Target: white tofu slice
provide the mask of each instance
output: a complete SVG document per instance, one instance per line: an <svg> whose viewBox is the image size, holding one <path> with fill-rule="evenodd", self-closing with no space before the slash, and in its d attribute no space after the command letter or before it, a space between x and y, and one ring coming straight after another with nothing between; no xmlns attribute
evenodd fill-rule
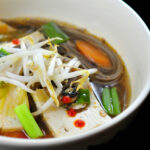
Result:
<svg viewBox="0 0 150 150"><path fill-rule="evenodd" d="M14 131L18 131L22 129L23 129L22 126L19 121L15 116L15 118L9 117L5 117L4 119L2 115L0 115L0 129L2 129L4 131L11 131L9 132Z"/></svg>
<svg viewBox="0 0 150 150"><path fill-rule="evenodd" d="M93 93L91 95L91 103L89 107L85 110L81 112L77 113L78 114L74 117L69 117L65 108L61 107L58 108L54 103L47 111L43 112L43 118L45 121L49 129L55 137L60 137L71 136L85 132L90 130L91 129L101 125L111 120L111 119L104 111L98 102ZM84 121L85 122L85 126L82 128L75 127L74 122L78 119L80 119ZM33 96L37 108L39 108L43 105L44 101L39 99L39 98ZM43 96L43 100L44 98L46 96Z"/></svg>

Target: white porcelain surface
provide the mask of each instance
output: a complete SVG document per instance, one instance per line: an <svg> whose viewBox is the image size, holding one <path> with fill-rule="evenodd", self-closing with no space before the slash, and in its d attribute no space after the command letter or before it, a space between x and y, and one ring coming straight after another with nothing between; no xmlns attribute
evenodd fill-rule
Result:
<svg viewBox="0 0 150 150"><path fill-rule="evenodd" d="M123 59L128 69L131 81L132 89L132 93L131 104L129 108L120 115L113 119L112 122L96 128L84 134L77 136L66 138L51 139L39 140L35 140L13 139L4 137L0 137L0 149L2 148L2 144L5 148L8 146L24 147L24 148L28 147L41 146L48 146L55 149L59 149L61 145L68 149L69 147L68 142L74 143L78 146L80 144L76 144L80 140L83 146L94 143L95 139L99 139L97 143L101 143L105 141L109 138L113 136L117 131L124 127L131 118L132 114L140 105L143 101L145 97L148 93L150 88L150 66L149 68L150 60L150 35L149 31L146 26L137 14L128 6L120 0L0 0L0 18L28 17L39 17L50 18L64 21L87 29L91 32L98 36L103 37L116 49Z"/></svg>

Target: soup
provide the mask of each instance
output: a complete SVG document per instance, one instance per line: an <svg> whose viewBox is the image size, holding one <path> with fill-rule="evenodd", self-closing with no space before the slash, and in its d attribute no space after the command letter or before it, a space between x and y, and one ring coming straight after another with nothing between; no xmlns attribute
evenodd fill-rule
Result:
<svg viewBox="0 0 150 150"><path fill-rule="evenodd" d="M103 39L90 34L87 30L76 27L62 22L40 19L34 19L25 18L21 19L4 20L0 21L0 121L0 135L21 138L41 138L60 137L71 136L82 133L111 121L114 117L118 115L128 107L130 98L130 92L131 92L128 74L124 63L114 49Z"/></svg>

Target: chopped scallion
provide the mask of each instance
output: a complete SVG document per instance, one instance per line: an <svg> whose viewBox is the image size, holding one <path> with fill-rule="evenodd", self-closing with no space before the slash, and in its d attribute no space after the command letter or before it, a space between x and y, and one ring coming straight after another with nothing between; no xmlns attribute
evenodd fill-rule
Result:
<svg viewBox="0 0 150 150"><path fill-rule="evenodd" d="M37 138L43 136L43 134L41 130L35 120L28 108L25 104L21 104L23 105L20 105L15 108L15 112L19 120L27 134L30 138Z"/></svg>
<svg viewBox="0 0 150 150"><path fill-rule="evenodd" d="M117 115L121 113L120 103L117 91L117 89L118 88L115 87L111 88L111 95L112 99L113 111L114 115Z"/></svg>
<svg viewBox="0 0 150 150"><path fill-rule="evenodd" d="M80 89L78 92L78 96L76 102L76 104L90 104L90 94L89 89Z"/></svg>
<svg viewBox="0 0 150 150"><path fill-rule="evenodd" d="M121 112L121 108L119 98L117 91L117 88L115 87L109 88L107 87L103 89L102 96L102 103L106 112L110 115L114 116L120 114Z"/></svg>
<svg viewBox="0 0 150 150"><path fill-rule="evenodd" d="M111 101L110 89L108 88L104 88L102 94L102 101L105 111L110 115L114 114L113 113L113 109Z"/></svg>

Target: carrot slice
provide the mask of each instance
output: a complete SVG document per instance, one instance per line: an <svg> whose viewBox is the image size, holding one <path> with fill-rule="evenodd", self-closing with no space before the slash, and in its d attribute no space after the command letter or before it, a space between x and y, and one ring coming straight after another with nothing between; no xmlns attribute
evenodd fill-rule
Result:
<svg viewBox="0 0 150 150"><path fill-rule="evenodd" d="M80 52L81 53L88 59L99 66L104 67L108 67L108 68L112 66L112 65L107 55L99 49L87 42L81 40L77 40L76 43L77 48Z"/></svg>

